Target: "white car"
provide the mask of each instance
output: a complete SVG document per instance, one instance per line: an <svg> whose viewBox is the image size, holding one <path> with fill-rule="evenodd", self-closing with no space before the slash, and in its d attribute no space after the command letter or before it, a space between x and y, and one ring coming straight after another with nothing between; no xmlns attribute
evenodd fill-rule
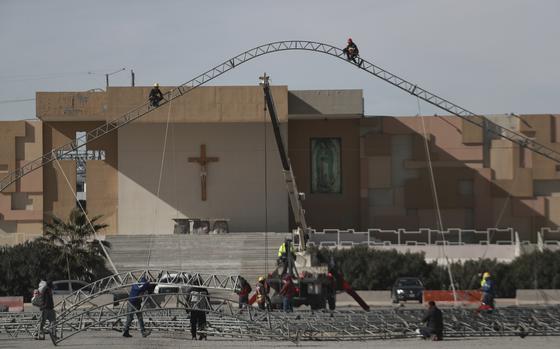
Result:
<svg viewBox="0 0 560 349"><path fill-rule="evenodd" d="M191 286L186 286L189 276L185 274L172 273L163 276L159 279L154 289L153 294L165 294L182 293L186 293Z"/></svg>

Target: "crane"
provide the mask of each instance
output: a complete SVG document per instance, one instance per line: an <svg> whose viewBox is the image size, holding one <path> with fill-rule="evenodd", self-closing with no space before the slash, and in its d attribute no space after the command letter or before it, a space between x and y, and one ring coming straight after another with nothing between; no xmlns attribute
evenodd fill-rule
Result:
<svg viewBox="0 0 560 349"><path fill-rule="evenodd" d="M305 251L306 247L306 236L308 236L310 230L305 219L305 211L302 202L305 197L304 193L298 191L291 164L286 151L280 130L279 123L273 98L270 90L269 77L265 72L263 76L259 77L260 83L263 89L265 101L271 120L276 141L282 165L282 170L286 187L288 194L296 227L295 234L298 238L297 243L300 251Z"/></svg>

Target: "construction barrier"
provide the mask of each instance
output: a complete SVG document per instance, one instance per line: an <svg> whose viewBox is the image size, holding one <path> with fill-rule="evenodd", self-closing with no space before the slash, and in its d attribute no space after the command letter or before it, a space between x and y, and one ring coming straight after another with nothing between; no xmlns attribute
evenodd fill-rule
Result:
<svg viewBox="0 0 560 349"><path fill-rule="evenodd" d="M427 302L431 301L438 302L455 302L453 291L441 290L425 290L423 293L423 302ZM480 303L482 294L481 291L475 290L456 290L455 293L458 302L467 303Z"/></svg>
<svg viewBox="0 0 560 349"><path fill-rule="evenodd" d="M23 312L24 310L24 301L22 296L17 296L9 297L11 296L8 296L4 297L0 297L0 305L2 305L6 307L7 308L9 312Z"/></svg>

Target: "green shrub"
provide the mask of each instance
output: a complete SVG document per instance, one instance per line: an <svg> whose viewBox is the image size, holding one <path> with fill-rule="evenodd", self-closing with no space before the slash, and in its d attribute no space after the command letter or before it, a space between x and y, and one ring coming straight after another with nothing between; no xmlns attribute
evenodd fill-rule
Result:
<svg viewBox="0 0 560 349"><path fill-rule="evenodd" d="M322 263L334 263L336 271L341 272L346 280L357 290L386 290L391 288L395 280L399 277L412 276L421 278L427 289L437 290L441 289L449 290L451 284L447 267L433 263L426 263L424 253L399 253L395 250L373 250L361 246L343 250L313 249ZM496 283L496 289L499 297L515 297L515 289L552 288L560 288L560 251L530 252L515 259L510 263L504 263L491 259L470 260L463 263L452 263L450 267L456 288L463 290L480 288L480 282L481 274L486 271L490 272Z"/></svg>

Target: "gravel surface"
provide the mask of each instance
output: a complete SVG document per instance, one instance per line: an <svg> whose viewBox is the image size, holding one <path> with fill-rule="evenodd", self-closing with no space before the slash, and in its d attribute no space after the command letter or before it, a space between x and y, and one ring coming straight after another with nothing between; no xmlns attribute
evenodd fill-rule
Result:
<svg viewBox="0 0 560 349"><path fill-rule="evenodd" d="M357 341L333 342L302 342L298 345L288 342L273 342L232 340L216 338L211 338L207 341L191 341L190 339L165 337L160 334L154 334L147 338L142 338L137 331L132 332L133 338L123 338L118 332L92 332L79 334L60 343L57 347L64 348L73 348L86 349L95 348L112 349L121 348L125 349L172 348L297 348L380 348L389 348L393 349L402 348L420 349L425 348L440 348L467 349L479 348L502 349L529 348L533 349L542 348L560 348L560 337L529 337L522 339L517 337L449 339L439 342L424 341L419 339L373 341L361 342ZM4 336L0 336L0 349L37 348L55 348L50 340L40 341L25 339L10 339Z"/></svg>

